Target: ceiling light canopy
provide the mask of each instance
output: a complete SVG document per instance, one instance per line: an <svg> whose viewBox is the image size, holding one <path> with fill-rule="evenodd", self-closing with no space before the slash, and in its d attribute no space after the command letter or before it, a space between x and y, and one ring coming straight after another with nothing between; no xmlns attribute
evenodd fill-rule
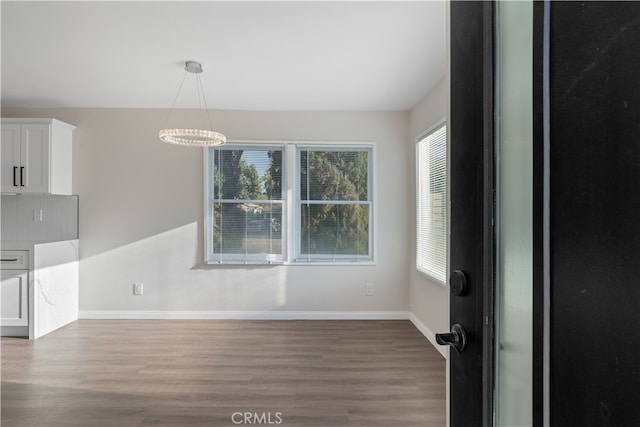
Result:
<svg viewBox="0 0 640 427"><path fill-rule="evenodd" d="M185 64L185 72L184 76L170 110L168 115L170 115L174 107L188 73L195 74L197 90L198 90L199 102L204 103L204 108L208 121L209 129L177 128L168 128L160 130L159 137L161 141L178 145L201 147L206 147L224 145L226 142L226 136L219 132L213 131L210 117L202 85L199 74L203 72L202 64L194 61L187 61ZM202 103L199 109L203 110Z"/></svg>

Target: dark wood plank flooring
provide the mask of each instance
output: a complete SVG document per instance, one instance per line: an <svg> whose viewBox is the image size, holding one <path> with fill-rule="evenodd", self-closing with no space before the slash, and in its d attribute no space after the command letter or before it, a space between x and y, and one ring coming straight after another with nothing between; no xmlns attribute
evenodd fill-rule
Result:
<svg viewBox="0 0 640 427"><path fill-rule="evenodd" d="M2 362L1 417L2 427L205 426L265 425L329 427L333 426L436 427L445 426L445 360L409 321L362 321L138 320L134 321L81 320L34 341L18 338L1 338Z"/></svg>

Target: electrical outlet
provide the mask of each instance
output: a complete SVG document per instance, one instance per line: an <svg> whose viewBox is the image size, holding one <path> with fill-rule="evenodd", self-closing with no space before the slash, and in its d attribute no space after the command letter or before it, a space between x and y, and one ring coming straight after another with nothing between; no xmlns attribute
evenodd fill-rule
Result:
<svg viewBox="0 0 640 427"><path fill-rule="evenodd" d="M143 295L143 283L134 283L133 286L133 294L136 295Z"/></svg>
<svg viewBox="0 0 640 427"><path fill-rule="evenodd" d="M374 285L370 283L366 283L368 284L365 284L365 295L368 296L373 296L374 294Z"/></svg>

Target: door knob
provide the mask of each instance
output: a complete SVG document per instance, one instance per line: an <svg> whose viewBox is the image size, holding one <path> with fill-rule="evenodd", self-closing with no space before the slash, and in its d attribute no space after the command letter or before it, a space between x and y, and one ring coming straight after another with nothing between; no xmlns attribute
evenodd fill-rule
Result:
<svg viewBox="0 0 640 427"><path fill-rule="evenodd" d="M436 342L441 345L448 345L454 347L458 353L460 353L465 350L467 343L467 339L466 334L463 327L458 324L454 324L451 328L451 333L436 333Z"/></svg>

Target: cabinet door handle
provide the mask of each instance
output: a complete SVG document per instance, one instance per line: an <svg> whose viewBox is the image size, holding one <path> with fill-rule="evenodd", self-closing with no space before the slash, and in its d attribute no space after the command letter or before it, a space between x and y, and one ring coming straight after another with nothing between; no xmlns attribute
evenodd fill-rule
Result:
<svg viewBox="0 0 640 427"><path fill-rule="evenodd" d="M23 187L24 185L24 167L20 167L20 186Z"/></svg>
<svg viewBox="0 0 640 427"><path fill-rule="evenodd" d="M18 258L4 258L0 259L1 262L14 262L18 261Z"/></svg>
<svg viewBox="0 0 640 427"><path fill-rule="evenodd" d="M17 184L17 179L16 175L18 167L14 166L13 169L13 186L15 187L19 186Z"/></svg>

